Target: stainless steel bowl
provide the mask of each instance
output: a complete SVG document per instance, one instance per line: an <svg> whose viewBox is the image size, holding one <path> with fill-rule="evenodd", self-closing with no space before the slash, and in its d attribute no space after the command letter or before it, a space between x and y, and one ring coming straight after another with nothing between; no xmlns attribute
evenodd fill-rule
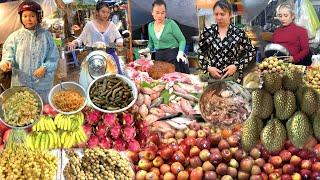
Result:
<svg viewBox="0 0 320 180"><path fill-rule="evenodd" d="M29 87L21 86L15 86L17 87L13 87L6 90L0 95L0 107L1 105L0 112L0 120L7 126L11 128L26 128L30 127L34 124L39 120L40 115L42 115L43 106L43 102L39 94L30 88ZM39 113L38 119L35 119L35 121L25 126L13 126L9 124L5 121L4 111L3 110L3 106L7 99L11 97L14 94L20 91L27 91L34 95L39 105L38 107Z"/></svg>
<svg viewBox="0 0 320 180"><path fill-rule="evenodd" d="M288 50L289 49L287 49L283 46L279 44L274 43L270 43L265 46L264 52L266 57L275 56L289 56L290 54Z"/></svg>

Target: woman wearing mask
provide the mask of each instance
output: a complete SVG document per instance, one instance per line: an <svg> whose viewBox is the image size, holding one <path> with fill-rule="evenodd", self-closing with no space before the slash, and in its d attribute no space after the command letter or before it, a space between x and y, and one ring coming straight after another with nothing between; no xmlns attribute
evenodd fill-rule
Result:
<svg viewBox="0 0 320 180"><path fill-rule="evenodd" d="M280 44L286 48L287 48L291 56L290 56L289 60L295 64L302 65L311 65L311 55L308 41L308 37L307 30L302 27L298 26L293 22L295 17L293 7L291 4L283 3L278 6L277 11L277 16L281 23L281 27L276 29L272 36L272 42L275 43Z"/></svg>
<svg viewBox="0 0 320 180"><path fill-rule="evenodd" d="M189 70L187 58L183 56L186 43L185 37L183 35L179 27L173 20L166 18L166 3L162 0L155 0L152 5L152 14L154 21L148 24L148 29L149 39L148 43L148 47L139 51L141 54L148 53L152 50L155 50L155 60L159 60L166 61L174 65L177 72L187 73L191 72Z"/></svg>
<svg viewBox="0 0 320 180"><path fill-rule="evenodd" d="M106 2L102 1L98 1L96 5L96 16L94 20L87 22L83 30L78 38L74 40L68 45L70 50L74 49L75 47L81 45L83 42L87 47L92 47L93 44L97 42L103 42L107 45L114 43L118 46L123 46L123 39L121 35L112 21L109 21L110 12L111 10L109 6Z"/></svg>
<svg viewBox="0 0 320 180"><path fill-rule="evenodd" d="M254 61L255 51L250 41L243 30L240 29L231 24L232 12L231 5L228 1L224 0L218 0L215 4L213 8L216 24L214 24L209 27L204 28L204 29L200 36L199 47L198 51L199 57L199 63L204 73L208 73L214 78L220 79L228 76L232 76L239 72L239 77L237 78L237 82L241 82L243 74L243 70L253 59Z"/></svg>
<svg viewBox="0 0 320 180"><path fill-rule="evenodd" d="M18 11L23 27L13 33L8 37L3 46L2 59L0 65L1 70L5 71L5 72L13 70L11 81L11 86L19 86L24 85L30 87L40 94L44 102L47 102L47 96L53 85L54 73L59 57L59 53L54 43L51 33L44 29L40 25L42 18L43 12L40 5L35 2L30 0L26 0L21 3L18 8Z"/></svg>

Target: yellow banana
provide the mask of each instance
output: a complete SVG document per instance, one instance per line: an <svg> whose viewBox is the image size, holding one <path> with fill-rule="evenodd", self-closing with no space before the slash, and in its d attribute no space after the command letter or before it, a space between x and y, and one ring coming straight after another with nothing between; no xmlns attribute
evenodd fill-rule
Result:
<svg viewBox="0 0 320 180"><path fill-rule="evenodd" d="M63 141L63 146L64 148L68 148L67 145L69 144L70 138L69 133L66 132L65 134L64 143Z"/></svg>
<svg viewBox="0 0 320 180"><path fill-rule="evenodd" d="M37 131L37 126L38 122L32 126L32 130L33 132Z"/></svg>
<svg viewBox="0 0 320 180"><path fill-rule="evenodd" d="M87 139L87 137L82 127L80 127L78 131L79 136L81 140L81 142L85 142Z"/></svg>
<svg viewBox="0 0 320 180"><path fill-rule="evenodd" d="M44 150L45 149L46 139L45 135L46 137L45 133L41 133L41 137L40 146L40 150Z"/></svg>
<svg viewBox="0 0 320 180"><path fill-rule="evenodd" d="M81 143L82 142L79 134L79 131L75 131L77 132L74 132L75 142L76 145Z"/></svg>
<svg viewBox="0 0 320 180"><path fill-rule="evenodd" d="M26 139L26 143L29 149L30 148L32 150L33 150L32 137L31 135L28 135Z"/></svg>
<svg viewBox="0 0 320 180"><path fill-rule="evenodd" d="M61 144L65 144L65 141L67 133L66 131L62 133L61 138Z"/></svg>
<svg viewBox="0 0 320 180"><path fill-rule="evenodd" d="M36 149L40 149L40 145L42 133L41 132L37 133L37 134L35 138L35 147Z"/></svg>
<svg viewBox="0 0 320 180"><path fill-rule="evenodd" d="M56 147L59 147L60 148L62 144L61 141L61 136L57 134L56 135L57 143Z"/></svg>
<svg viewBox="0 0 320 180"><path fill-rule="evenodd" d="M52 132L48 132L49 141L48 146L49 150L50 149L54 148L54 140L53 133Z"/></svg>
<svg viewBox="0 0 320 180"><path fill-rule="evenodd" d="M70 148L74 145L75 141L75 137L74 133L70 132L72 133L69 133L69 135L70 139L67 147Z"/></svg>
<svg viewBox="0 0 320 180"><path fill-rule="evenodd" d="M57 129L56 126L51 118L50 117L50 122L52 127L54 131Z"/></svg>
<svg viewBox="0 0 320 180"><path fill-rule="evenodd" d="M62 115L62 113L61 115L60 113L56 115L54 119L54 122L57 127L61 129L60 123Z"/></svg>

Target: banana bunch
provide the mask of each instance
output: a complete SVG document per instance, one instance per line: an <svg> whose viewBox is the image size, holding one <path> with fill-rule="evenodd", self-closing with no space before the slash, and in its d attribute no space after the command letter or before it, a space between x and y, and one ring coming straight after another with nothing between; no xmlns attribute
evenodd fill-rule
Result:
<svg viewBox="0 0 320 180"><path fill-rule="evenodd" d="M84 114L81 112L78 113L70 115L59 114L58 113L54 119L54 123L56 126L58 128L62 130L69 131L73 131L79 129L79 128L84 122Z"/></svg>
<svg viewBox="0 0 320 180"><path fill-rule="evenodd" d="M32 127L32 131L36 132L45 131L55 131L57 129L55 124L52 118L51 117L42 115L37 123Z"/></svg>
<svg viewBox="0 0 320 180"><path fill-rule="evenodd" d="M61 145L60 138L59 134L54 131L45 131L41 132L34 132L27 136L26 143L29 148L33 150L36 149L44 150L48 149L59 148Z"/></svg>
<svg viewBox="0 0 320 180"><path fill-rule="evenodd" d="M64 131L61 135L61 143L64 149L65 148L70 148L75 145L85 142L87 139L86 135L82 127L78 129L79 130L68 132L69 131Z"/></svg>

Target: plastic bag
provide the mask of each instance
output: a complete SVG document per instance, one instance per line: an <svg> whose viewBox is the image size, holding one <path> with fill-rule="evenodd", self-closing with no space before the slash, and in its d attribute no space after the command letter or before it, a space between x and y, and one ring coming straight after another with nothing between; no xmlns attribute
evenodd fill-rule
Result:
<svg viewBox="0 0 320 180"><path fill-rule="evenodd" d="M295 22L299 25L306 28L307 29L309 38L311 39L315 37L318 29L320 28L320 22L316 12L310 0L297 0L295 4L296 19Z"/></svg>

